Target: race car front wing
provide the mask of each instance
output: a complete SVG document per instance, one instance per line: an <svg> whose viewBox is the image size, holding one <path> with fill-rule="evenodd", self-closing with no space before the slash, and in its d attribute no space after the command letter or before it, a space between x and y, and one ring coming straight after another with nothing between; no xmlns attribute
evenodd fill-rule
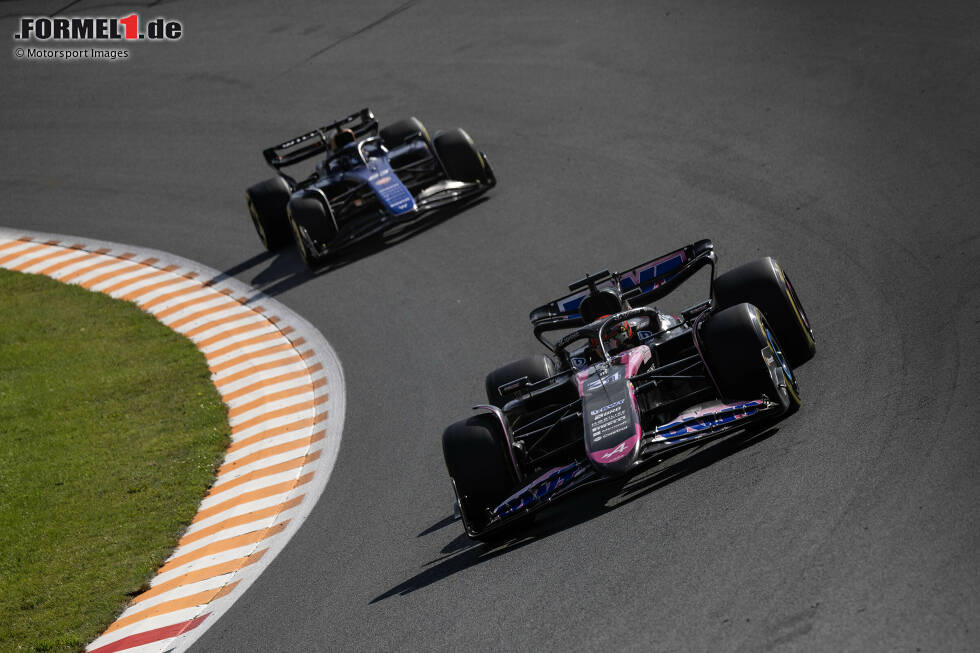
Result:
<svg viewBox="0 0 980 653"><path fill-rule="evenodd" d="M689 409L670 422L644 433L640 443L640 454L635 467L649 463L666 454L732 433L779 411L779 405L764 397L760 399L733 403L714 402ZM465 531L472 537L484 536L542 508L582 487L608 479L584 459L562 466L553 468L537 477L489 511L489 519L484 529L474 529L472 517L465 514L461 509L457 494L454 504L454 515L462 519ZM453 481L454 494L457 489Z"/></svg>

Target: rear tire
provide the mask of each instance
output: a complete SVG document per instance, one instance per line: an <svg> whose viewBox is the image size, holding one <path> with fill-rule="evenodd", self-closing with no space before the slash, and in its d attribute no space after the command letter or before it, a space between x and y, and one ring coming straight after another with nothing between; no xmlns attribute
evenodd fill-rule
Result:
<svg viewBox="0 0 980 653"><path fill-rule="evenodd" d="M438 135L434 140L434 147L450 179L466 182L477 182L490 183L490 176L483 158L477 150L472 139L463 129L455 129Z"/></svg>
<svg viewBox="0 0 980 653"><path fill-rule="evenodd" d="M718 309L723 309L745 302L755 305L763 312L783 347L787 358L793 367L801 365L813 357L815 353L815 343L812 330L801 302L781 267L772 257L767 258L740 266L715 278L713 286Z"/></svg>
<svg viewBox="0 0 980 653"><path fill-rule="evenodd" d="M289 221L301 258L307 266L312 269L322 260L324 251L337 234L332 215L329 208L320 200L314 197L305 197L291 199L288 204L288 211ZM306 241L305 236L314 242L315 247L311 247Z"/></svg>
<svg viewBox="0 0 980 653"><path fill-rule="evenodd" d="M795 412L800 406L798 383L790 365L783 354L779 341L766 318L758 308L748 303L742 303L714 313L706 320L700 334L709 368L724 399L730 401L758 399L764 395L782 406L780 413Z"/></svg>
<svg viewBox="0 0 980 653"><path fill-rule="evenodd" d="M487 397L490 404L500 408L513 398L512 394L503 395L499 391L500 386L523 377L528 377L529 383L535 383L555 375L555 364L548 356L537 354L511 363L496 370L487 375L485 383Z"/></svg>
<svg viewBox="0 0 980 653"><path fill-rule="evenodd" d="M281 177L275 177L249 187L246 192L246 199L253 224L265 248L270 251L276 251L289 243L292 238L287 213L287 205L289 201L291 190L287 182Z"/></svg>
<svg viewBox="0 0 980 653"><path fill-rule="evenodd" d="M472 529L479 531L487 526L490 511L498 505L515 489L514 470L506 451L506 440L500 424L494 415L479 414L449 426L444 432L442 441L444 457L448 472L455 484L461 509Z"/></svg>

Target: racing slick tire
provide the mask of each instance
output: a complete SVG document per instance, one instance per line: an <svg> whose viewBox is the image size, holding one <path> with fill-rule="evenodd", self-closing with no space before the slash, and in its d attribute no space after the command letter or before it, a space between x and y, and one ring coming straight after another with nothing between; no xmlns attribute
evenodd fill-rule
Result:
<svg viewBox="0 0 980 653"><path fill-rule="evenodd" d="M755 305L762 311L773 328L777 337L782 344L789 363L795 367L801 365L812 358L815 353L815 343L812 330L803 306L784 271L771 256L760 260L740 266L717 277L714 282L714 291L718 307L722 309L745 302Z"/></svg>
<svg viewBox="0 0 980 653"><path fill-rule="evenodd" d="M323 258L327 247L337 234L331 209L318 198L308 196L300 198L292 198L288 204L288 211L289 223L301 257L304 263L312 270ZM307 242L307 238L315 243L313 247Z"/></svg>
<svg viewBox="0 0 980 653"><path fill-rule="evenodd" d="M385 147L390 150L403 144L411 137L420 132L427 144L431 146L431 141L427 130L421 121L415 117L411 117L406 119L400 120L385 127L380 130L380 136Z"/></svg>
<svg viewBox="0 0 980 653"><path fill-rule="evenodd" d="M444 457L448 472L453 481L464 518L471 529L478 532L487 526L489 516L488 511L507 498L514 489L514 472L506 451L506 440L500 423L494 415L483 413L453 424L444 431L442 439Z"/></svg>
<svg viewBox="0 0 980 653"><path fill-rule="evenodd" d="M472 138L462 129L458 128L438 135L433 142L435 149L449 178L457 181L491 183L491 175L484 159L476 148Z"/></svg>
<svg viewBox="0 0 980 653"><path fill-rule="evenodd" d="M724 309L710 316L706 321L700 333L709 369L724 399L730 401L759 399L763 395L782 406L781 414L796 412L801 403L798 383L791 366L784 355L774 330L760 309L750 303L742 303Z"/></svg>
<svg viewBox="0 0 980 653"><path fill-rule="evenodd" d="M249 212L255 229L267 250L276 251L289 243L292 238L287 213L287 206L291 192L289 185L282 177L275 177L249 187L246 192L246 196Z"/></svg>
<svg viewBox="0 0 980 653"><path fill-rule="evenodd" d="M501 394L499 390L500 386L523 377L527 377L529 383L535 383L555 375L555 365L552 359L542 354L536 354L501 367L487 375L485 384L488 401L491 405L501 408L514 397L512 393Z"/></svg>

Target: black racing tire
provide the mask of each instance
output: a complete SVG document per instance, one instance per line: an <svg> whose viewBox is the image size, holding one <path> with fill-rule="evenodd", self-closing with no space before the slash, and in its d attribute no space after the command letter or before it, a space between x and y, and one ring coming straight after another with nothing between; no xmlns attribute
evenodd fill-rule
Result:
<svg viewBox="0 0 980 653"><path fill-rule="evenodd" d="M499 392L500 386L523 377L528 377L529 383L535 383L555 375L555 365L553 359L541 354L537 354L508 364L488 374L485 381L486 392L489 404L501 408L514 397L509 394L505 395Z"/></svg>
<svg viewBox="0 0 980 653"><path fill-rule="evenodd" d="M462 512L473 530L479 531L487 526L490 511L508 497L515 489L515 471L506 451L507 446L502 426L494 415L483 413L453 424L444 431L442 439L444 458L448 472L454 483Z"/></svg>
<svg viewBox="0 0 980 653"><path fill-rule="evenodd" d="M723 309L745 302L755 305L763 312L783 347L787 358L792 366L797 367L811 359L815 353L815 342L812 330L804 308L784 271L771 256L760 260L740 266L717 277L714 282L714 290L717 308Z"/></svg>
<svg viewBox="0 0 980 653"><path fill-rule="evenodd" d="M406 119L400 120L385 127L380 130L380 136L385 147L390 150L403 144L411 137L420 132L427 144L431 144L428 132L423 123L417 117L411 117Z"/></svg>
<svg viewBox="0 0 980 653"><path fill-rule="evenodd" d="M311 269L315 268L322 260L330 243L338 233L336 228L330 207L319 198L307 196L300 198L294 198L289 201L288 206L289 223L301 257L304 263ZM311 248L304 236L313 241L316 246Z"/></svg>
<svg viewBox="0 0 980 653"><path fill-rule="evenodd" d="M462 129L459 128L437 135L433 142L436 151L449 178L457 181L490 183L490 174L483 159L470 136Z"/></svg>
<svg viewBox="0 0 980 653"><path fill-rule="evenodd" d="M799 385L792 368L783 353L777 337L765 316L756 306L747 302L723 309L709 316L700 331L700 337L711 375L718 385L723 399L730 401L760 399L763 395L782 406L781 414L796 412L800 405Z"/></svg>
<svg viewBox="0 0 980 653"><path fill-rule="evenodd" d="M270 251L276 251L289 243L292 238L287 213L287 205L290 199L291 189L288 183L281 177L276 177L256 184L248 188L246 192L246 198L249 211L254 226L265 248Z"/></svg>

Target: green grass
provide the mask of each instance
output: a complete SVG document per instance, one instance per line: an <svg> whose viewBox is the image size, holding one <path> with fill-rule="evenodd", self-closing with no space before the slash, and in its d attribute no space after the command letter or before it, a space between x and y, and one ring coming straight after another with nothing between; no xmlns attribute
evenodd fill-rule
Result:
<svg viewBox="0 0 980 653"><path fill-rule="evenodd" d="M203 355L188 341L129 303L39 276L0 270L0 651L77 651L103 631L170 553L214 477L229 437L226 411L211 381Z"/></svg>

